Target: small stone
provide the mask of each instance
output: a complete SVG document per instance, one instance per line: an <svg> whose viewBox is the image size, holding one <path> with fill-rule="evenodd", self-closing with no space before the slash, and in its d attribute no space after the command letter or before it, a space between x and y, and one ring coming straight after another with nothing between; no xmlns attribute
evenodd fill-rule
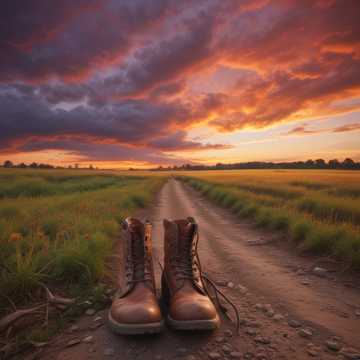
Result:
<svg viewBox="0 0 360 360"><path fill-rule="evenodd" d="M226 354L230 354L232 350L233 349L229 346L231 345L226 344L222 346L222 351Z"/></svg>
<svg viewBox="0 0 360 360"><path fill-rule="evenodd" d="M299 282L303 285L304 285L308 286L312 283L307 279L304 279Z"/></svg>
<svg viewBox="0 0 360 360"><path fill-rule="evenodd" d="M307 352L310 356L315 357L318 355L318 351L316 349L312 348L308 348L307 351Z"/></svg>
<svg viewBox="0 0 360 360"><path fill-rule="evenodd" d="M258 332L256 329L252 328L248 328L245 330L246 334L247 334L252 336L257 334Z"/></svg>
<svg viewBox="0 0 360 360"><path fill-rule="evenodd" d="M360 317L360 310L356 310L355 313L356 316L359 317Z"/></svg>
<svg viewBox="0 0 360 360"><path fill-rule="evenodd" d="M185 348L181 347L183 348L177 348L177 350L176 350L179 355L184 355L189 351L187 350L189 349Z"/></svg>
<svg viewBox="0 0 360 360"><path fill-rule="evenodd" d="M274 316L274 312L272 309L267 311L266 312L265 314L269 317L273 317Z"/></svg>
<svg viewBox="0 0 360 360"><path fill-rule="evenodd" d="M94 339L93 336L89 336L85 337L82 341L82 342L86 343L90 343L93 342Z"/></svg>
<svg viewBox="0 0 360 360"><path fill-rule="evenodd" d="M261 303L257 303L256 305L255 303L255 308L258 310L263 310L264 308L262 304Z"/></svg>
<svg viewBox="0 0 360 360"><path fill-rule="evenodd" d="M254 355L252 352L248 352L244 354L244 358L245 360L249 360L253 359Z"/></svg>
<svg viewBox="0 0 360 360"><path fill-rule="evenodd" d="M234 351L230 353L230 357L234 359L241 359L242 356L240 352Z"/></svg>
<svg viewBox="0 0 360 360"><path fill-rule="evenodd" d="M223 287L227 286L228 282L224 280L217 280L219 281L215 281L216 285Z"/></svg>
<svg viewBox="0 0 360 360"><path fill-rule="evenodd" d="M215 352L209 352L208 355L209 359L212 360L217 360L221 358L221 355L219 353Z"/></svg>
<svg viewBox="0 0 360 360"><path fill-rule="evenodd" d="M248 289L245 287L239 284L235 287L240 293L244 294L247 293Z"/></svg>
<svg viewBox="0 0 360 360"><path fill-rule="evenodd" d="M218 336L220 337L216 337L215 341L218 343L221 343L225 341L225 338L223 337Z"/></svg>
<svg viewBox="0 0 360 360"><path fill-rule="evenodd" d="M312 330L303 328L299 330L298 333L301 337L307 338L311 338L313 334Z"/></svg>
<svg viewBox="0 0 360 360"><path fill-rule="evenodd" d="M73 339L69 341L66 345L68 347L70 347L76 345L80 343L80 339L76 338L77 339Z"/></svg>
<svg viewBox="0 0 360 360"><path fill-rule="evenodd" d="M346 358L347 359L352 360L356 360L360 359L360 351L356 349L352 348L345 348L345 347L341 349L340 354Z"/></svg>
<svg viewBox="0 0 360 360"><path fill-rule="evenodd" d="M232 337L233 335L232 331L229 329L228 329L224 331L224 335L227 337Z"/></svg>
<svg viewBox="0 0 360 360"><path fill-rule="evenodd" d="M236 286L235 285L233 282L228 282L227 286L232 289Z"/></svg>
<svg viewBox="0 0 360 360"><path fill-rule="evenodd" d="M115 354L115 353L114 349L110 348L106 348L103 353L105 357L106 356L114 356Z"/></svg>
<svg viewBox="0 0 360 360"><path fill-rule="evenodd" d="M79 330L79 327L76 325L72 325L70 328L70 332L74 332Z"/></svg>
<svg viewBox="0 0 360 360"><path fill-rule="evenodd" d="M88 350L89 354L90 353L96 352L96 349L92 347L91 346Z"/></svg>
<svg viewBox="0 0 360 360"><path fill-rule="evenodd" d="M90 308L86 310L85 314L89 316L93 316L96 312L96 310L92 308Z"/></svg>
<svg viewBox="0 0 360 360"><path fill-rule="evenodd" d="M260 335L257 335L254 340L256 341L254 342L260 343L266 345L271 343L270 339L267 338Z"/></svg>
<svg viewBox="0 0 360 360"><path fill-rule="evenodd" d="M295 320L291 319L289 321L288 319L288 324L290 327L297 328L301 327L301 323Z"/></svg>
<svg viewBox="0 0 360 360"><path fill-rule="evenodd" d="M340 350L341 349L341 345L335 340L328 340L324 342L326 343L325 344L328 349L336 352Z"/></svg>
<svg viewBox="0 0 360 360"><path fill-rule="evenodd" d="M282 321L284 318L284 316L278 313L274 315L273 318L275 321Z"/></svg>
<svg viewBox="0 0 360 360"><path fill-rule="evenodd" d="M98 316L94 318L93 321L96 322L102 321L102 317L100 316Z"/></svg>
<svg viewBox="0 0 360 360"><path fill-rule="evenodd" d="M194 355L190 355L186 357L185 360L196 360L196 357Z"/></svg>
<svg viewBox="0 0 360 360"><path fill-rule="evenodd" d="M313 270L314 275L318 276L319 277L325 277L327 272L327 269L319 267L315 267Z"/></svg>

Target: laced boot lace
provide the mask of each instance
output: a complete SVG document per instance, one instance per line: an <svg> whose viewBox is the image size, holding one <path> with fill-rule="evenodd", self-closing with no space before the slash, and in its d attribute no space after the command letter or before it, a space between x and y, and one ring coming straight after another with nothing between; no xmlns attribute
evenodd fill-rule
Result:
<svg viewBox="0 0 360 360"><path fill-rule="evenodd" d="M133 275L131 279L128 275L128 283L151 282L152 280L150 269L150 259L148 255L148 247L141 236L134 231L130 230L132 239L131 240L131 246L130 253L127 259L127 274L131 275L130 269L131 265L133 269L132 273Z"/></svg>

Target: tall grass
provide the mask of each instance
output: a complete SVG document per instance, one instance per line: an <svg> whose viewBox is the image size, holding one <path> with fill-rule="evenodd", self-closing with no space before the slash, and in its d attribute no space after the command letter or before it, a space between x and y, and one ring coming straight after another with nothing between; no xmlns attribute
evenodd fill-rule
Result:
<svg viewBox="0 0 360 360"><path fill-rule="evenodd" d="M138 177L96 174L84 176L71 175L68 179L65 174L60 178L48 173L36 175L36 171L32 171L30 176L17 176L8 184L8 178L0 173L0 193L2 197L0 204L0 295L0 306L5 307L8 299L16 303L26 302L41 283L58 283L64 286L79 284L86 286L94 282L104 274L106 256L111 252L113 240L117 235L120 221L125 217L132 214L135 210L146 205L164 181L163 177Z"/></svg>
<svg viewBox="0 0 360 360"><path fill-rule="evenodd" d="M264 177L264 184L260 186L256 184L250 185L245 181L236 176L232 175L233 181L224 181L222 177L215 179L205 173L198 173L197 178L186 176L181 178L191 186L219 205L228 208L240 217L251 218L257 226L282 232L290 238L304 251L310 251L320 254L329 254L350 263L354 269L360 269L360 254L359 201L347 198L335 198L322 192L323 187L318 187L318 193L313 188L302 192L297 192L295 197L288 187L287 177L283 177L284 189L280 192L281 180L269 181ZM271 186L275 188L271 192Z"/></svg>

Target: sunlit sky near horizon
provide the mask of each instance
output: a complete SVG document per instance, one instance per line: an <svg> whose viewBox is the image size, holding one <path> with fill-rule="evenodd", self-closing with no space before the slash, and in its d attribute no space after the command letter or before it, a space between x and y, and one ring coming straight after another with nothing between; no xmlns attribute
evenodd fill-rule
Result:
<svg viewBox="0 0 360 360"><path fill-rule="evenodd" d="M87 0L42 2L31 0L25 3L5 1L0 6L0 163L8 159L16 163L33 161L65 166L76 163L107 168L146 167L176 165L186 163L207 164L254 161L290 161L322 158L326 160L350 157L360 162L360 0L227 0Z"/></svg>

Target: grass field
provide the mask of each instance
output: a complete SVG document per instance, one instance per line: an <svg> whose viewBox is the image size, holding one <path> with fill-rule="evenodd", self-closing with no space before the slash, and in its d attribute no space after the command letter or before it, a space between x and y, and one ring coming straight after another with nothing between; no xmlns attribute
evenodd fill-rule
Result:
<svg viewBox="0 0 360 360"><path fill-rule="evenodd" d="M56 170L35 170L1 169L0 175L0 316L10 304L21 305L36 300L36 292L42 284L50 284L68 288L74 285L86 287L104 275L106 257L112 249L112 241L118 233L119 221L134 212L137 208L145 206L162 183L164 178L159 176L125 176L121 173L111 172Z"/></svg>
<svg viewBox="0 0 360 360"><path fill-rule="evenodd" d="M218 204L230 209L239 216L253 219L257 226L283 232L303 250L321 254L327 254L348 262L352 268L360 269L360 172L321 170L240 170L238 171L212 171L184 173L184 179L193 187Z"/></svg>

